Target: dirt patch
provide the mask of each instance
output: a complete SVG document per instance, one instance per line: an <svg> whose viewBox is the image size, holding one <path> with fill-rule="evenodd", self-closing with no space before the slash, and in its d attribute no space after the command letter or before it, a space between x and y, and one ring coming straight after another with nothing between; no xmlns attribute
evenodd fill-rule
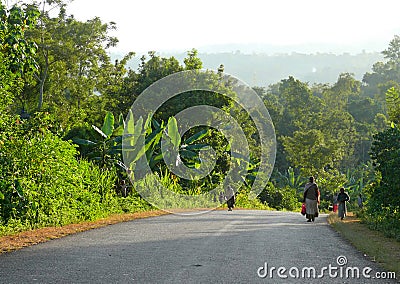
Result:
<svg viewBox="0 0 400 284"><path fill-rule="evenodd" d="M0 254L13 251L29 246L45 242L49 240L56 239L72 234L119 223L139 219L169 214L166 211L157 210L156 211L140 212L128 214L113 215L107 218L96 220L98 221L85 222L58 227L47 227L23 232L13 235L0 237Z"/></svg>

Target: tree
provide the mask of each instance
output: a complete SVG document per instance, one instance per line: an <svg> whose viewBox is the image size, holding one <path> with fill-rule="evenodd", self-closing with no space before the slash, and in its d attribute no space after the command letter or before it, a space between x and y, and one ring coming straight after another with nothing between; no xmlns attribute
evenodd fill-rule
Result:
<svg viewBox="0 0 400 284"><path fill-rule="evenodd" d="M371 195L369 203L371 204L370 211L372 213L386 215L385 217L390 217L394 213L399 212L400 206L400 132L399 127L395 126L375 135L373 145L371 149L371 157L376 166L376 170L381 174L381 180L376 183L371 189Z"/></svg>
<svg viewBox="0 0 400 284"><path fill-rule="evenodd" d="M179 65L179 61L175 57L165 58L158 56L155 51L149 51L148 54L150 58L147 60L146 56L141 56L141 62L139 66L137 79L137 83L134 90L134 94L138 95L142 93L145 89L153 83L167 76L177 72L183 71L183 67Z"/></svg>
<svg viewBox="0 0 400 284"><path fill-rule="evenodd" d="M399 125L400 123L400 94L397 88L392 87L387 91L386 96L387 107L388 109L388 113L390 121L394 123Z"/></svg>
<svg viewBox="0 0 400 284"><path fill-rule="evenodd" d="M295 167L302 169L304 175L308 176L311 175L316 175L320 172L322 172L327 165L332 164L335 156L335 148L327 140L321 130L313 129L303 131L295 131L293 137L283 137L283 144L288 155L288 158Z"/></svg>
<svg viewBox="0 0 400 284"><path fill-rule="evenodd" d="M185 70L197 70L202 69L202 62L200 58L198 58L198 51L195 49L190 50L192 51L188 51L188 57L184 58Z"/></svg>
<svg viewBox="0 0 400 284"><path fill-rule="evenodd" d="M385 232L392 236L398 236L400 224L400 141L400 131L399 127L400 119L400 98L398 90L391 88L386 94L386 98L388 103L389 117L391 121L391 127L374 135L374 140L370 151L371 158L374 163L378 178L375 181L369 188L367 192L369 194L368 205L368 211L369 217L376 228L385 227Z"/></svg>
<svg viewBox="0 0 400 284"><path fill-rule="evenodd" d="M129 52L119 60L116 58L115 63L109 62L103 62L100 75L96 81L96 90L101 96L104 101L106 110L116 113L120 113L127 114L127 111L132 104L133 93L126 96L123 94L128 94L135 83L136 77L130 75L135 73L131 70L126 68L127 62L136 54L133 52Z"/></svg>
<svg viewBox="0 0 400 284"><path fill-rule="evenodd" d="M66 14L65 5L62 1L44 1L41 5L40 21L34 30L29 33L29 37L38 43L38 56L39 72L36 77L36 82L29 82L24 95L25 101L30 105L30 109L46 110L57 115L64 129L68 129L74 122L90 120L101 120L106 111L101 113L95 118L87 118L98 111L93 111L94 105L106 104L100 96L96 95L95 91L99 84L104 86L104 79L109 73L110 59L106 52L106 49L117 44L117 39L109 35L109 31L115 28L115 23L104 24L99 18L94 18L85 22L81 22ZM56 17L52 17L48 11L56 7L60 10ZM73 117L78 119L73 122Z"/></svg>
<svg viewBox="0 0 400 284"><path fill-rule="evenodd" d="M326 90L323 94L325 104L330 106L330 108L335 108L342 111L347 110L348 105L351 100L359 97L360 93L360 89L361 83L354 78L354 74L346 73L341 73L337 81L331 88Z"/></svg>
<svg viewBox="0 0 400 284"><path fill-rule="evenodd" d="M302 175L316 175L326 188L326 190L334 191L333 184L339 182L344 182L340 170L353 164L353 155L356 138L356 132L354 118L346 111L349 98L358 96L360 83L355 80L350 74L342 74L335 85L331 87L325 86L314 96L307 84L290 78L281 85L279 89L283 98L282 103L285 107L282 117L277 124L278 141L282 141L282 151L292 166L300 170ZM316 95L320 94L321 98Z"/></svg>
<svg viewBox="0 0 400 284"><path fill-rule="evenodd" d="M33 75L36 70L36 63L34 57L36 53L37 47L33 41L27 39L26 34L35 24L38 18L39 13L36 7L32 5L27 5L19 6L15 5L8 11L1 1L0 4L0 43L1 41L0 51L0 112L4 114L6 110L21 91L24 83L24 79Z"/></svg>
<svg viewBox="0 0 400 284"><path fill-rule="evenodd" d="M324 106L322 110L320 127L337 150L337 155L334 160L337 167L342 170L353 167L359 162L359 158L354 156L355 145L361 140L365 140L366 134L363 133L361 137L358 134L356 130L356 122L350 111L354 111L354 109L349 110L353 103L362 100L360 95L361 91L360 89L361 83L355 79L353 74L346 73L342 73L335 84L330 88L326 89L323 93ZM374 116L373 114L371 119L372 121Z"/></svg>
<svg viewBox="0 0 400 284"><path fill-rule="evenodd" d="M400 36L396 34L389 44L389 46L386 50L382 51L382 53L386 59L388 59L391 64L398 65L400 62Z"/></svg>
<svg viewBox="0 0 400 284"><path fill-rule="evenodd" d="M311 113L319 109L320 105L320 101L314 97L310 89L307 84L295 79L290 76L289 79L282 80L279 87L279 90L282 101L282 103L285 107L283 115L286 119L285 123L287 123L287 130L282 134L286 135L290 135L294 131L303 125L307 125L309 121Z"/></svg>
<svg viewBox="0 0 400 284"><path fill-rule="evenodd" d="M382 51L386 62L378 62L373 65L372 69L372 73L367 72L364 76L362 80L364 84L363 88L365 93L372 97L376 96L384 103L386 91L392 87L399 87L400 75L400 36L397 35L390 41L389 46L386 50Z"/></svg>

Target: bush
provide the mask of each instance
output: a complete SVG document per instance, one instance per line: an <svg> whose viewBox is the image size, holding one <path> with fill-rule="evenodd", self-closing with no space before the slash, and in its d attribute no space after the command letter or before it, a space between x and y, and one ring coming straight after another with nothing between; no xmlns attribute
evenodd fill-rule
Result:
<svg viewBox="0 0 400 284"><path fill-rule="evenodd" d="M382 231L385 236L396 239L398 241L400 241L400 213L390 216L386 215L387 211L382 208L381 212L375 213L376 214L366 213L360 214L363 221L372 229Z"/></svg>
<svg viewBox="0 0 400 284"><path fill-rule="evenodd" d="M250 199L248 191L244 190L237 192L235 205L240 208L255 209L265 210L269 210L271 209L267 204L262 202L259 198L254 198Z"/></svg>
<svg viewBox="0 0 400 284"><path fill-rule="evenodd" d="M284 210L282 209L291 210L296 210L300 208L299 196L298 195L296 189L286 186L282 188L277 188L270 182L265 189L260 193L259 198L262 202L266 202L269 206L278 210Z"/></svg>
<svg viewBox="0 0 400 284"><path fill-rule="evenodd" d="M365 213L363 219L369 224L371 228L382 231L388 236L395 238L400 241L400 150L400 130L398 126L393 127L374 135L374 141L372 146L370 155L374 163L377 174L377 178L372 184L366 187L366 192L367 197Z"/></svg>
<svg viewBox="0 0 400 284"><path fill-rule="evenodd" d="M33 129L29 131L4 140L0 146L0 225L6 226L12 224L28 228L51 225L62 225L83 220L92 220L106 215L111 211L117 211L114 187L116 180L116 175L114 171L103 171L89 162L83 160L79 161L76 158L78 153L75 147L44 128Z"/></svg>

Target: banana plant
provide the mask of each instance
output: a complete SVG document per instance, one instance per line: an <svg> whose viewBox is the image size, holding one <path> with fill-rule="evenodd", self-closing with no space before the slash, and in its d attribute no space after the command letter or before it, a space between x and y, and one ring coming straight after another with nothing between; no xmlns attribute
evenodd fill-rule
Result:
<svg viewBox="0 0 400 284"><path fill-rule="evenodd" d="M89 151L86 156L90 160L95 161L101 168L108 167L121 164L121 146L122 138L120 134L124 127L124 124L122 114L120 115L117 128L114 127L115 123L114 115L109 111L105 116L103 126L100 128L94 125L92 127L99 135L99 139L94 141L86 139L76 138L71 140L76 144L88 147Z"/></svg>
<svg viewBox="0 0 400 284"><path fill-rule="evenodd" d="M347 182L345 185L346 189L355 193L356 194L358 194L362 192L365 186L366 185L371 183L373 179L369 179L367 175L366 177L362 171L361 170L358 174L356 171L352 172L348 169L346 173L346 176Z"/></svg>
<svg viewBox="0 0 400 284"><path fill-rule="evenodd" d="M205 144L193 144L196 142L207 136L209 133L209 129L207 128L200 131L191 136L183 141L182 140L179 131L176 118L171 116L168 121L167 126L163 133L164 142L165 144L162 148L164 155L169 155L164 157L166 161L173 161L176 167L177 167L183 163L189 168L195 169L199 169L202 163L209 163L206 159L201 157L200 151L208 150L210 149L209 145ZM174 150L170 152L168 149Z"/></svg>
<svg viewBox="0 0 400 284"><path fill-rule="evenodd" d="M132 111L130 111L128 115L127 122L123 132L123 143L124 147L125 161L128 165L126 165L128 170L133 173L142 171L146 169L139 167L137 163L145 154L151 168L153 170L159 158L154 156L154 154L162 137L163 125L158 124L154 119L152 122L152 116L150 113L145 122L141 116L135 123ZM154 129L151 127L153 121ZM133 178L134 174L130 176Z"/></svg>
<svg viewBox="0 0 400 284"><path fill-rule="evenodd" d="M302 185L305 183L306 179L306 178L301 175L300 174L296 176L294 169L291 167L290 166L285 174L278 172L279 177L278 178L279 183L280 181L280 186L283 187L288 186L292 188L294 188L298 190L302 189Z"/></svg>
<svg viewBox="0 0 400 284"><path fill-rule="evenodd" d="M152 118L150 113L145 121L142 116L135 121L132 111L129 111L126 121L117 128L117 134L122 134L121 143L123 146L125 164L117 163L131 173L131 178L142 177L146 172L147 166L153 171L161 167L165 161L173 159L176 165L184 162L187 167L194 168L198 168L203 161L199 155L199 151L206 149L209 145L201 144L193 144L207 135L210 130L206 129L200 131L183 141L180 136L177 123L175 117L170 117L165 127L163 121L161 124ZM162 150L162 143L165 143L166 147L172 147L177 155L173 157L171 156L172 152ZM137 163L143 158L147 159L146 163ZM163 142L160 141L163 137Z"/></svg>

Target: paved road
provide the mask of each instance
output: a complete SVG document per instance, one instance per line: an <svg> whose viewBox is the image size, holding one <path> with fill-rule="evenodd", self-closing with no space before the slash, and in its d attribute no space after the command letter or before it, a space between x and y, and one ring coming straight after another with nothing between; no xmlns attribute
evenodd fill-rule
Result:
<svg viewBox="0 0 400 284"><path fill-rule="evenodd" d="M304 218L298 213L290 213L263 211L237 211L217 211L200 215L185 216L169 215L127 222L70 236L31 247L12 253L0 255L0 283L7 283L397 283L394 281L372 279L381 269L345 242L326 223L326 216L322 216L314 223L306 223ZM348 271L350 278L346 280L346 269L350 267L357 267L361 274L359 280ZM345 256L348 262L346 266L339 266L337 260L338 256ZM312 279L312 266L316 271L316 278L323 273L324 278ZM362 276L363 268L372 269L367 275L371 280ZM283 267L280 277L276 269L271 272L272 267ZM311 272L310 278L307 271ZM339 274L343 271L343 277Z"/></svg>

